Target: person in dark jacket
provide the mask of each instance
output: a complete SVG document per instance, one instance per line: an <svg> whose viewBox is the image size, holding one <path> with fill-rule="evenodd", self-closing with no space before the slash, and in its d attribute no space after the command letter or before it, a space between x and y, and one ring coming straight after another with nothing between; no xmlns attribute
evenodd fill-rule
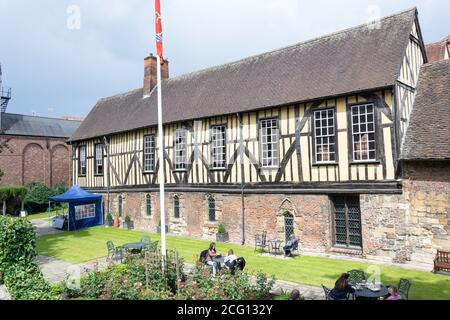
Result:
<svg viewBox="0 0 450 320"><path fill-rule="evenodd" d="M335 300L348 300L348 294L356 292L355 291L355 289L351 286L349 284L349 273L345 273L340 276L338 280L336 281L335 286L330 292L330 297Z"/></svg>

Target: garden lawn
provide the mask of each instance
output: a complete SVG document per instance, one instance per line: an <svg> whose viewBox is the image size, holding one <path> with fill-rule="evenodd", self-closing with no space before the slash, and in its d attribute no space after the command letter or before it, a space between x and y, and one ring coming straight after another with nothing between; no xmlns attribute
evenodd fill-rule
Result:
<svg viewBox="0 0 450 320"><path fill-rule="evenodd" d="M381 280L384 284L393 285L397 284L400 278L409 279L412 283L410 294L410 299L445 299L450 300L450 277L447 276L383 265L372 265L356 262L317 257L299 256L288 260L259 256L252 247L218 243L217 248L224 256L229 249L233 249L237 256L243 256L247 261L246 269L250 271L260 270L269 275L274 275L278 279L304 284L318 286L323 284L331 288L341 273L354 269L364 270L367 274L371 274L374 267L379 267L381 272ZM117 246L125 243L139 241L141 236L149 233L114 228L96 227L80 231L60 233L37 238L37 248L38 254L51 257L71 263L82 263L107 256L106 242L111 239ZM210 242L167 236L167 249L177 249L186 262L192 263L197 260L200 252L208 247ZM159 235L150 234L152 241L159 240Z"/></svg>

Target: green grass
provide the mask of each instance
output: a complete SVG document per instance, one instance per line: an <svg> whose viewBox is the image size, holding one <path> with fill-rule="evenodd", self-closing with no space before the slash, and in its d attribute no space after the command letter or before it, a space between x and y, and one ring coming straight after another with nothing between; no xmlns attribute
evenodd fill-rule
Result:
<svg viewBox="0 0 450 320"><path fill-rule="evenodd" d="M361 269L368 273L369 264L356 262L317 257L299 256L289 260L258 256L251 247L242 246L231 244L218 244L218 251L225 255L229 248L234 250L237 255L245 257L248 270L253 271L260 270L270 275L275 275L277 278L302 284L318 286L323 284L331 288L335 281L342 273L352 269ZM106 256L106 241L111 240L117 245L137 241L147 233L114 228L97 227L80 231L55 234L42 237L37 239L37 250L40 255L48 256L71 263L81 263ZM397 284L400 278L409 279L412 283L410 294L410 299L450 299L450 277L447 276L383 265L375 265L380 267L382 282L386 284ZM209 242L168 236L167 241L167 248L172 249L176 248L185 261L191 263L197 259L200 252L208 247ZM158 235L150 234L152 241L160 239Z"/></svg>

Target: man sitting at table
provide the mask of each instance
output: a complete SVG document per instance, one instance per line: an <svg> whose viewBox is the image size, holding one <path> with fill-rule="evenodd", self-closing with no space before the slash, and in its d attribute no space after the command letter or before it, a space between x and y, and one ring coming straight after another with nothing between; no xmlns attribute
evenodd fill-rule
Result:
<svg viewBox="0 0 450 320"><path fill-rule="evenodd" d="M298 245L298 238L295 237L295 234L291 234L289 240L283 248L284 251L286 256L292 257L292 252L294 248L294 247Z"/></svg>

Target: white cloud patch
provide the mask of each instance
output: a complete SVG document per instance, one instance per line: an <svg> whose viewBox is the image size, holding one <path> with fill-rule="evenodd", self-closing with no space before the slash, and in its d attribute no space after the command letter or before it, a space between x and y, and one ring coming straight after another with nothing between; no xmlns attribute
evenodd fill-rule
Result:
<svg viewBox="0 0 450 320"><path fill-rule="evenodd" d="M14 96L9 110L15 112L29 112L32 108L39 114L50 114L49 106L68 114L86 116L98 98L142 86L143 68L143 58L149 53L154 51L154 25L153 0L0 0L0 28L2 32L0 58L3 68L5 85L13 87ZM419 7L421 25L426 42L436 41L450 32L449 16L450 2L446 0L396 0L347 0L337 1L317 0L313 1L289 0L162 0L165 54L170 61L171 75L177 75L224 63L320 36L372 20L375 14L383 16L415 6ZM67 7L71 5L79 6L81 14L80 30L68 30L67 25Z"/></svg>

